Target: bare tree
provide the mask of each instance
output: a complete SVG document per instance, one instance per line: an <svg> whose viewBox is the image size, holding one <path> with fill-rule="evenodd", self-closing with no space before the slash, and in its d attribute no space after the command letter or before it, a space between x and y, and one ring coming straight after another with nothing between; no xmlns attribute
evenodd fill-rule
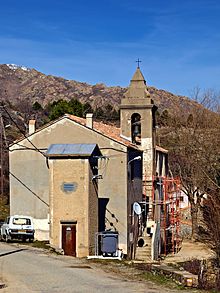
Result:
<svg viewBox="0 0 220 293"><path fill-rule="evenodd" d="M173 117L172 126L160 132L160 139L165 147L169 148L170 160L170 164L174 175L180 177L182 184L182 189L188 197L191 206L192 228L192 238L197 240L198 234L198 214L204 195L215 196L212 194L216 194L216 188L219 188L218 182L220 166L220 115L217 113L218 107L219 96L215 95L210 91L207 91L203 96L202 102L204 106L200 106L193 110L188 117Z"/></svg>

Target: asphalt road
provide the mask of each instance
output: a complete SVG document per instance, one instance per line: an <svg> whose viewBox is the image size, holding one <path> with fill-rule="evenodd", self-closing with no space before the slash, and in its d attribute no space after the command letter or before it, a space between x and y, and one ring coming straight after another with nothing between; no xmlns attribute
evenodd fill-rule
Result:
<svg viewBox="0 0 220 293"><path fill-rule="evenodd" d="M81 293L85 292L118 293L127 292L125 293L140 292L154 293L159 292L172 292L167 290L162 290L150 284L139 282L125 281L116 276L104 272L100 269L91 266L79 259L70 257L55 255L44 251L26 247L15 244L8 244L0 242L0 280L6 284L6 288L0 289L0 293L5 292L17 293L36 292L49 293L62 292L77 292Z"/></svg>

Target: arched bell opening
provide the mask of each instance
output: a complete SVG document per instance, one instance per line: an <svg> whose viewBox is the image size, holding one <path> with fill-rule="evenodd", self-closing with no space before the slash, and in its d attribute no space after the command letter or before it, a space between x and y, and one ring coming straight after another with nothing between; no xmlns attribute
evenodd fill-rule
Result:
<svg viewBox="0 0 220 293"><path fill-rule="evenodd" d="M132 114L131 119L131 129L132 139L132 143L139 145L141 144L141 115L137 113L133 113L135 114Z"/></svg>

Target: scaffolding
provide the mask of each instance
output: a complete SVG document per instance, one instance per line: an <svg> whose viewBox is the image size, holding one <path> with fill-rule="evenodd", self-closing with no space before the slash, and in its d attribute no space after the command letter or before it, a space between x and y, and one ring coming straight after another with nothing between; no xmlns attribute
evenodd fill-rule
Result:
<svg viewBox="0 0 220 293"><path fill-rule="evenodd" d="M180 225L180 180L177 178L160 177L156 176L153 181L152 198L152 212L153 220L159 225L160 229L160 241L161 245L160 254L165 256L170 253L174 254L174 253L178 252L181 246Z"/></svg>

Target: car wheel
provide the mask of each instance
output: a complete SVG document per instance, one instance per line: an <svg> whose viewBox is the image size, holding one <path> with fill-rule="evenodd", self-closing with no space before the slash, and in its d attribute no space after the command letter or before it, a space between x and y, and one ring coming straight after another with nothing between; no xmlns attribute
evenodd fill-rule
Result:
<svg viewBox="0 0 220 293"><path fill-rule="evenodd" d="M34 240L30 238L29 239L29 243L33 243Z"/></svg>
<svg viewBox="0 0 220 293"><path fill-rule="evenodd" d="M10 241L9 236L7 234L5 237L5 240L8 244Z"/></svg>

